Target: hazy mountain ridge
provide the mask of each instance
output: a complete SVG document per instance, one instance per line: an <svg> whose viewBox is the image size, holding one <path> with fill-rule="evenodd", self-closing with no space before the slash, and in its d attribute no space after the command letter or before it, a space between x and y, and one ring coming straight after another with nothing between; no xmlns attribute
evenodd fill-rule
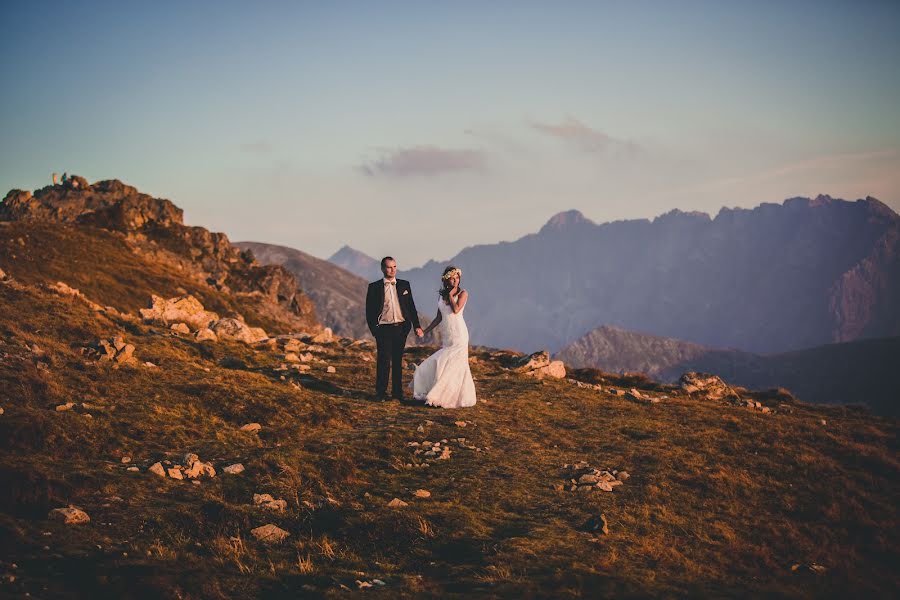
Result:
<svg viewBox="0 0 900 600"><path fill-rule="evenodd" d="M352 248L348 245L343 245L337 252L327 259L330 263L334 264L360 277L368 282L375 280L380 276L380 265L379 260L373 258L362 252Z"/></svg>
<svg viewBox="0 0 900 600"><path fill-rule="evenodd" d="M574 210L554 216L540 231L511 242L470 246L448 261L463 268L463 286L471 289L471 309L467 312L473 343L526 350L546 347L556 351L603 323L709 346L738 348L755 352L777 352L860 338L900 335L900 222L898 215L878 200L870 197L852 202L821 195L814 199L793 197L780 204L766 203L752 209L722 208L714 218L704 213L674 210L652 219L638 219L595 224ZM421 268L403 273L416 289L436 287L442 263L430 262Z"/></svg>
<svg viewBox="0 0 900 600"><path fill-rule="evenodd" d="M654 379L673 383L686 371L698 371L717 375L730 383L753 389L788 388L799 400L820 404L864 404L877 414L900 415L900 385L894 376L900 351L900 337L869 339L831 344L784 353L762 355L731 349L717 349L675 339L649 335L609 326L601 326L563 348L555 357L574 367L589 367L615 373L643 373Z"/></svg>
<svg viewBox="0 0 900 600"><path fill-rule="evenodd" d="M282 266L294 274L304 290L315 303L316 311L324 325L329 327L338 335L362 339L371 337L365 318L365 299L368 281L328 261L320 259L296 249L283 246L256 242L235 242L234 245L244 250L250 250L255 258L263 264L273 264Z"/></svg>

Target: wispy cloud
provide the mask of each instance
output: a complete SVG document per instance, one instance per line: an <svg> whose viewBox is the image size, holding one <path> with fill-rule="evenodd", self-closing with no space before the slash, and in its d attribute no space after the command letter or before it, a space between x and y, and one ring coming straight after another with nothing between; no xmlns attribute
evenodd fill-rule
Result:
<svg viewBox="0 0 900 600"><path fill-rule="evenodd" d="M639 150L639 146L633 142L616 138L596 129L592 128L573 116L567 116L566 119L557 124L540 122L532 120L528 122L534 130L562 141L574 148L587 153L633 153Z"/></svg>
<svg viewBox="0 0 900 600"><path fill-rule="evenodd" d="M482 172L487 170L487 157L482 151L471 149L448 149L427 145L406 148L388 149L382 151L382 156L370 163L361 165L360 169L369 176L383 175L396 177L419 176L431 176L455 172Z"/></svg>

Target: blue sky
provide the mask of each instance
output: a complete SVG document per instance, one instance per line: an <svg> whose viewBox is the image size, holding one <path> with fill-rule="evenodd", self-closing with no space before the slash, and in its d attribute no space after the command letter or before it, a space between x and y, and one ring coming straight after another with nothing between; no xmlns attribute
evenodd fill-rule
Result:
<svg viewBox="0 0 900 600"><path fill-rule="evenodd" d="M79 173L91 180L117 178L184 207L187 222L226 232L233 239L285 244L325 257L346 243L373 255L394 254L402 267L449 257L467 245L513 239L537 230L553 213L575 207L596 221L655 216L672 208L707 211L825 193L850 199L872 195L900 209L900 2L632 2L542 3L512 2L246 3L4 2L0 8L5 30L0 43L0 187L33 189L47 184L52 171Z"/></svg>

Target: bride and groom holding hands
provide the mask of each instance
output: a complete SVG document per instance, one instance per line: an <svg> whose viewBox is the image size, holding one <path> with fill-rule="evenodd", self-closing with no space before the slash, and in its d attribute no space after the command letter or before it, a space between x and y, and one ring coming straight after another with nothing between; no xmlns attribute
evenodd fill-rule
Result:
<svg viewBox="0 0 900 600"><path fill-rule="evenodd" d="M386 400L389 377L391 381L391 397L407 404L419 404L447 408L472 407L476 402L475 388L468 361L468 345L469 337L463 314L468 298L468 292L460 287L461 270L451 266L446 268L441 278L442 285L438 293L437 312L434 320L423 330L420 325L416 308L409 282L396 277L398 264L389 256L381 260L383 278L369 284L366 299L366 317L368 326L376 341L377 353L375 390L377 400ZM441 335L442 347L418 366L410 384L413 400L407 400L404 395L402 380L403 354L407 337L413 326L417 336L421 338L437 327Z"/></svg>

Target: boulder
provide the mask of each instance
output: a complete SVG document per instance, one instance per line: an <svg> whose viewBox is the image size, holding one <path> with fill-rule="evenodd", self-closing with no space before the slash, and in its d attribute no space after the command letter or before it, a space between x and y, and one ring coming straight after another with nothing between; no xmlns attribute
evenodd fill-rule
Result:
<svg viewBox="0 0 900 600"><path fill-rule="evenodd" d="M388 503L388 507L395 508L400 508L408 506L408 503L398 498L394 498Z"/></svg>
<svg viewBox="0 0 900 600"><path fill-rule="evenodd" d="M553 361L548 364L533 370L524 373L526 376L533 377L540 380L547 378L562 379L566 377L566 373L564 363L561 361Z"/></svg>
<svg viewBox="0 0 900 600"><path fill-rule="evenodd" d="M177 333L186 334L190 334L190 328L184 323L175 323L170 326L171 330Z"/></svg>
<svg viewBox="0 0 900 600"><path fill-rule="evenodd" d="M243 425L240 429L241 431L249 433L258 433L261 429L261 425L258 423L250 423Z"/></svg>
<svg viewBox="0 0 900 600"><path fill-rule="evenodd" d="M710 399L716 400L728 398L739 398L738 393L724 382L720 377L710 374L694 372L686 372L680 378L678 383L682 390L689 394L700 394Z"/></svg>
<svg viewBox="0 0 900 600"><path fill-rule="evenodd" d="M550 365L550 356L548 351L538 351L515 362L512 368L515 372L525 373L546 367Z"/></svg>
<svg viewBox="0 0 900 600"><path fill-rule="evenodd" d="M245 322L234 318L226 318L217 320L212 326L212 329L219 339L229 339L242 342L249 344L253 344L268 339L268 336L262 328L248 326Z"/></svg>
<svg viewBox="0 0 900 600"><path fill-rule="evenodd" d="M272 544L276 544L281 542L290 535L288 532L272 524L268 524L251 530L252 536L263 543Z"/></svg>
<svg viewBox="0 0 900 600"><path fill-rule="evenodd" d="M282 499L275 500L270 494L258 494L254 493L253 498L253 502L254 506L271 510L282 511L286 509L287 505L286 501Z"/></svg>
<svg viewBox="0 0 900 600"><path fill-rule="evenodd" d="M242 473L246 468L240 463L230 465L226 466L223 470L226 474L234 475Z"/></svg>
<svg viewBox="0 0 900 600"><path fill-rule="evenodd" d="M182 296L165 299L153 294L151 298L151 306L140 310L141 317L146 322L167 325L171 323L182 323L190 326L194 329L204 329L220 319L217 313L205 310L203 306L194 296L188 294Z"/></svg>
<svg viewBox="0 0 900 600"><path fill-rule="evenodd" d="M167 474L165 469L160 462L156 462L149 468L149 472L166 479Z"/></svg>
<svg viewBox="0 0 900 600"><path fill-rule="evenodd" d="M218 337L211 329L207 328L201 328L197 333L195 337L196 341L200 342L205 341L212 341L214 342L218 341Z"/></svg>
<svg viewBox="0 0 900 600"><path fill-rule="evenodd" d="M48 516L52 519L64 522L66 524L81 524L90 522L90 518L85 512L80 509L69 506L71 507L57 508L50 511Z"/></svg>
<svg viewBox="0 0 900 600"><path fill-rule="evenodd" d="M203 462L199 460L195 460L184 470L183 475L190 479L197 479L204 476L209 477L215 477L216 472L212 464L208 462Z"/></svg>
<svg viewBox="0 0 900 600"><path fill-rule="evenodd" d="M116 353L114 360L118 363L133 362L133 355L135 348L132 344L126 344Z"/></svg>

